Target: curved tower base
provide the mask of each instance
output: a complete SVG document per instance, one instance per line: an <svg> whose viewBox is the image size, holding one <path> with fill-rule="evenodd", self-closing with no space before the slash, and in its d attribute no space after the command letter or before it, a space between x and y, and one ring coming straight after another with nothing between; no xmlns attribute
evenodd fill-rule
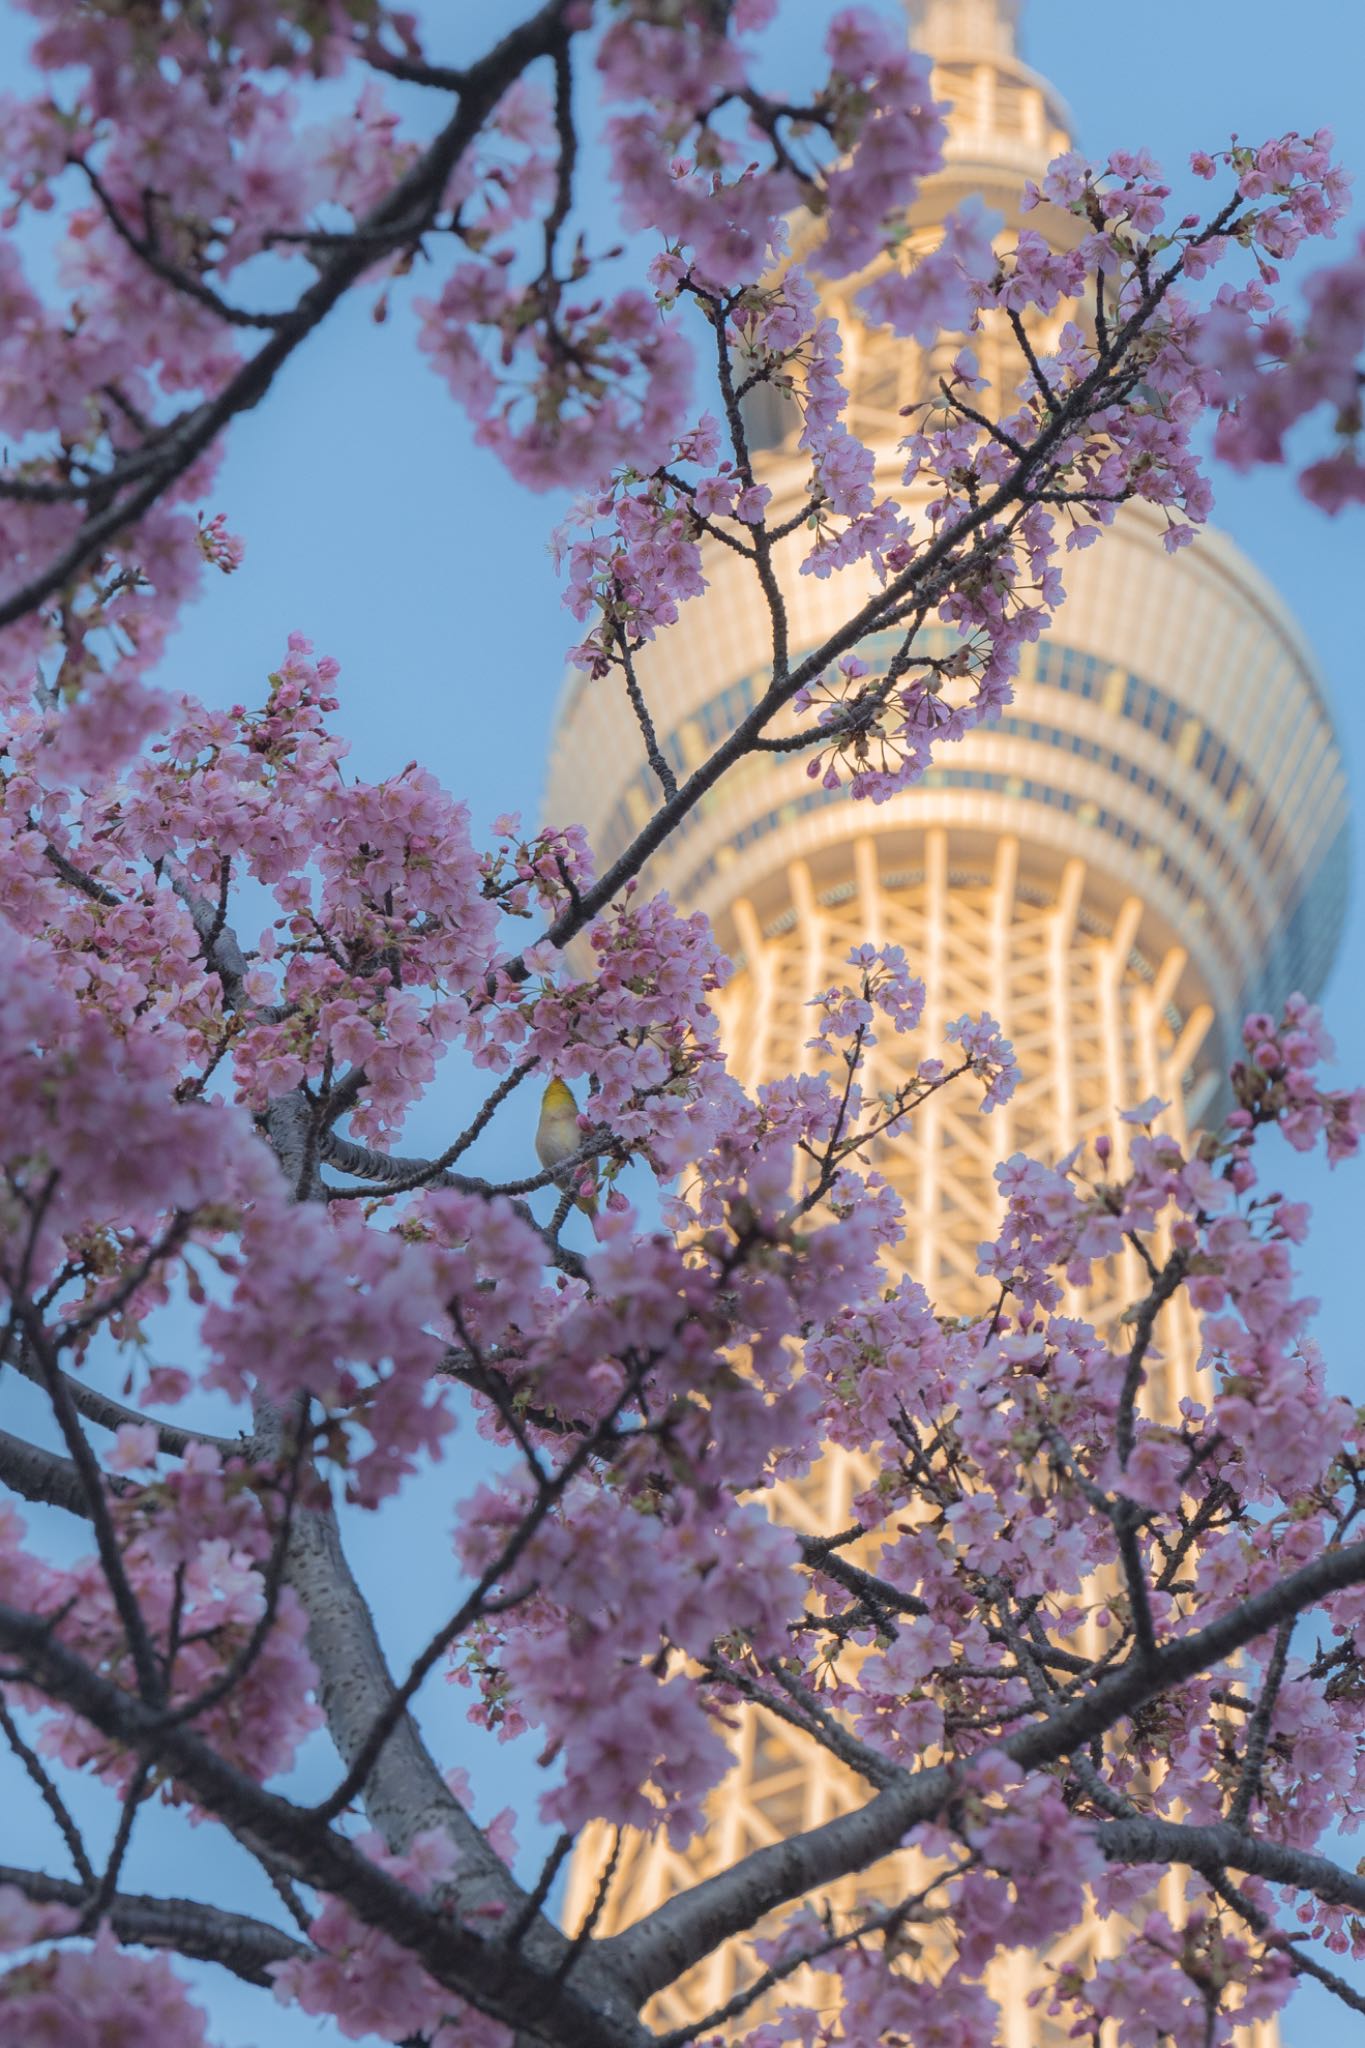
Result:
<svg viewBox="0 0 1365 2048"><path fill-rule="evenodd" d="M747 898L733 903L739 971L718 1002L733 1071L746 1086L810 1066L808 993L846 979L849 948L862 942L900 945L927 983L928 1008L916 1033L880 1035L865 1080L868 1094L893 1087L921 1059L944 1052L943 1026L965 1012L991 1011L1015 1046L1021 1081L1011 1102L985 1116L967 1079L927 1102L870 1160L898 1190L907 1212L902 1261L944 1313L966 1315L989 1305L989 1291L976 1274L977 1246L999 1226L994 1162L1017 1150L1052 1160L1106 1132L1120 1172L1129 1128L1119 1119L1123 1107L1155 1095L1170 1103L1158 1125L1184 1140L1199 1052L1214 1017L1207 1003L1183 1013L1173 1000L1186 960L1178 945L1149 960L1138 947L1144 905L1133 895L1118 901L1081 858L965 828L887 826L827 849L815 874L806 860L792 860L781 879L782 906L763 921ZM662 1838L624 1841L600 1926L613 1931L647 1914L671 1895L765 1847L859 1805L867 1788L798 1731L761 1709L736 1715L734 1770L712 1798L706 1833L681 1853ZM1047 1989L1052 1968L1112 1952L1127 1924L1120 1919L1086 1924L1044 1958L1018 1951L1002 1955L988 1983L1002 2010L1001 2048L1060 2048L1068 2036L1029 1995ZM803 1482L776 1486L767 1503L775 1517L816 1537L846 1528L877 1473L858 1454L831 1448ZM649 2016L663 2028L692 2024L719 2011L759 1970L745 1943L723 1949L656 2002ZM924 1885L928 1867L911 1852L819 1893L841 1924L860 1906L889 1902ZM1195 1332L1182 1303L1151 1391L1162 1414L1195 1389ZM1143 1290L1135 1253L1109 1271L1105 1288L1075 1295L1073 1311L1103 1326ZM575 1859L565 1918L572 1928L589 1909L610 1844L605 1831L584 1841ZM804 1972L734 2023L739 2032L781 1999L820 2000L816 1973ZM1178 1911L1179 1878L1170 1877L1164 1904ZM935 1934L924 1929L925 1963L932 1968ZM1273 2030L1250 2034L1257 2048L1272 2048Z"/></svg>

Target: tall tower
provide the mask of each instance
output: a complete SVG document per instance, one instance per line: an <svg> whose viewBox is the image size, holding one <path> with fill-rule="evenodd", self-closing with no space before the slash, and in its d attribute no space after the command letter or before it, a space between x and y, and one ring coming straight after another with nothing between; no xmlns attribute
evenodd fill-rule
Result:
<svg viewBox="0 0 1365 2048"><path fill-rule="evenodd" d="M900 944L929 992L920 1032L876 1047L873 1091L943 1046L943 1026L965 1011L990 1010L1014 1044L1022 1075L1012 1103L984 1119L968 1093L935 1095L875 1161L906 1202L905 1262L946 1314L980 1307L976 1246L997 1226L993 1162L1017 1149L1050 1160L1105 1131L1123 1160L1122 1108L1154 1094L1169 1102L1164 1125L1178 1135L1213 1111L1242 1014L1321 987L1338 941L1345 900L1348 805L1339 741L1310 652L1276 593L1228 541L1212 533L1168 558L1160 514L1135 505L1096 546L1069 559L1058 630L1031 652L1006 715L943 751L921 783L882 805L856 804L807 780L803 759L768 754L743 762L711 791L651 863L647 883L711 917L738 970L720 1005L732 1068L747 1086L807 1065L808 997L845 976L848 948L863 939ZM1025 183L1071 142L1065 106L1016 53L1018 0L907 0L913 42L934 56L936 96L953 103L945 167L920 190L910 236L929 247L946 212L973 193L1014 230ZM627 1845L610 1894L605 1924L620 1927L750 1849L822 1822L862 1793L786 1725L757 1714L745 1720L710 1830L683 1855L660 1843ZM638 665L663 750L680 776L696 765L767 685L768 621L747 566L722 547L705 550L708 592ZM559 705L549 775L547 814L583 820L603 866L621 851L658 801L634 719L618 685L572 678ZM885 486L900 472L901 407L934 389L939 357L862 327L851 304L863 280L854 277L828 294L843 327L853 429L881 454ZM860 568L823 580L798 575L795 540L784 579L793 654L821 644L870 582ZM827 1453L811 1482L782 1494L777 1511L812 1533L843 1528L872 1473L853 1455ZM1014 1953L997 1966L1003 2048L1041 2048L1053 2030L1025 1998L1040 1976L1036 1958ZM750 419L781 521L801 484L789 418L771 400ZM744 1958L723 1952L658 2004L668 2025L715 2010L734 1989ZM1195 1345L1189 1326L1169 1336L1161 1407L1189 1389ZM1012 339L988 327L976 350L993 383L1018 382ZM567 1909L572 1924L590 1902L603 1845L587 1842L575 1864ZM838 1908L889 1894L885 1867L832 1892ZM1140 1290L1137 1273L1116 1272L1112 1297L1082 1304L1095 1320ZM1029 224L1066 241L1073 224L1034 213ZM1100 1950L1116 1933L1095 1926L1072 1945Z"/></svg>

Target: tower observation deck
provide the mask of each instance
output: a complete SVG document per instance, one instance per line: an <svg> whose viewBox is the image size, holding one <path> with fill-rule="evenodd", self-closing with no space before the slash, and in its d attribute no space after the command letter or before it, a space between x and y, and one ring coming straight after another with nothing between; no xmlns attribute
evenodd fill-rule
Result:
<svg viewBox="0 0 1365 2048"><path fill-rule="evenodd" d="M1228 540L1212 532L1168 557L1160 512L1132 505L1096 546L1068 558L1057 629L1031 650L1006 713L941 751L923 781L875 807L809 781L803 757L763 754L729 771L652 860L645 883L710 916L738 971L718 1002L732 1070L747 1087L809 1064L807 998L845 976L850 946L898 943L929 993L920 1031L876 1048L868 1089L890 1087L914 1061L943 1052L943 1026L964 1011L990 1010L1014 1044L1021 1076L1013 1101L983 1118L970 1094L936 1094L875 1159L907 1206L904 1261L945 1314L980 1307L976 1246L997 1227L994 1161L1018 1149L1051 1160L1105 1132L1123 1160L1122 1108L1155 1094L1170 1103L1163 1125L1178 1135L1213 1113L1244 1012L1321 990L1338 941L1346 899L1347 788L1332 712L1305 641L1276 592ZM908 0L912 41L934 57L936 96L952 103L945 165L919 192L910 235L931 247L944 215L971 194L1017 230L1024 185L1070 144L1070 119L1056 92L1017 56L1018 0ZM658 1842L625 1850L610 1895L606 1924L620 1926L748 1850L829 1818L856 1797L826 1757L778 1722L746 1720L711 1829L683 1855ZM663 750L681 778L727 733L768 682L769 622L746 564L708 542L702 564L710 588L637 664ZM605 867L654 809L657 792L624 691L573 676L558 707L548 778L547 815L582 820ZM853 277L826 294L843 327L851 427L879 452L885 485L901 471L902 407L925 396L961 338L927 351L862 326L851 304L866 278ZM797 537L783 577L794 657L821 643L870 586L865 565L820 580L797 574ZM854 1455L830 1454L779 1512L815 1534L847 1526L851 1500L873 1477ZM793 508L803 475L789 418L772 402L751 418L778 522ZM1000 1963L1001 2048L1031 2048L1052 2038L1044 2008L1026 2006L1038 1962L1013 1954ZM732 1992L743 1961L722 1953L659 2004L668 2024L713 2010ZM1008 329L972 338L988 380L1018 382ZM1190 1390L1195 1347L1189 1326L1171 1344L1161 1407ZM585 1843L570 1883L569 1916L587 1908L600 1860ZM1135 1273L1114 1272L1112 1298L1083 1303L1095 1319L1141 1290ZM876 1871L831 1895L840 1907L887 1893ZM1076 223L1044 209L1028 223L1064 244ZM1120 1937L1113 1922L1084 1931L1093 1951ZM1043 351L1073 307L1034 328Z"/></svg>

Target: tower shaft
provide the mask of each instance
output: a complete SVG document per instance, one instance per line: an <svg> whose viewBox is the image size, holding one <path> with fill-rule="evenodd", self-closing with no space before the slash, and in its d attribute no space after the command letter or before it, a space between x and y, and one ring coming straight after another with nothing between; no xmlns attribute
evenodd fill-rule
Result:
<svg viewBox="0 0 1365 2048"><path fill-rule="evenodd" d="M967 1081L932 1098L868 1160L894 1185L906 1208L907 1232L898 1257L945 1314L978 1313L990 1300L976 1269L978 1244L994 1234L1001 1210L992 1167L1014 1149L1052 1160L1104 1132L1121 1170L1128 1133L1120 1108L1155 1094L1170 1102L1162 1126L1184 1137L1186 1086L1214 1019L1207 1002L1182 1011L1173 999L1187 962L1178 944L1151 959L1137 945L1145 907L1136 895L1119 901L1077 854L1048 859L1007 830L993 837L932 823L893 838L849 831L822 860L818 878L805 858L793 857L780 877L784 907L764 922L748 898L731 906L741 967L718 1003L731 1067L747 1086L810 1066L810 993L846 979L849 948L864 941L901 946L926 981L927 1009L916 1033L881 1036L863 1076L867 1095L894 1088L922 1058L944 1051L943 1028L959 1015L989 1009L1014 1042L1021 1078L1012 1101L985 1117ZM712 1800L707 1830L681 1854L661 1838L628 1840L620 1856L604 1926L628 1925L674 1894L786 1836L816 1827L863 1802L868 1789L819 1746L764 1710L737 1716L734 1768ZM1043 1958L1013 1951L1000 1957L988 1983L1002 2010L1001 2048L1061 2048L1068 2034L1028 2001L1052 1967L1112 1953L1123 1923L1090 1921ZM850 1527L878 1472L856 1449L829 1447L805 1480L777 1485L767 1503L777 1518L816 1538ZM750 1947L739 1942L719 1951L655 2003L651 2016L663 2027L692 2023L720 2008L757 1973ZM912 1851L820 1892L840 1917L870 1903L889 1904L925 1883L927 1869ZM1184 1305L1175 1303L1151 1406L1166 1414L1194 1386L1195 1332ZM1146 1286L1131 1253L1067 1308L1099 1324L1113 1321ZM584 1841L567 1902L570 1926L590 1907L606 1835ZM783 1999L828 1996L811 1980L783 1985ZM1162 1903L1179 1914L1179 1880L1172 1876Z"/></svg>
<svg viewBox="0 0 1365 2048"><path fill-rule="evenodd" d="M861 942L901 945L929 996L919 1032L877 1044L866 1088L890 1088L922 1057L943 1055L946 1024L988 1010L1014 1044L1021 1080L1011 1103L983 1117L966 1082L930 1098L870 1161L899 1191L908 1221L900 1257L944 1315L970 1315L985 1305L976 1251L999 1222L994 1162L1018 1150L1051 1162L1107 1133L1120 1171L1128 1132L1121 1110L1154 1095L1168 1104L1161 1127L1179 1137L1218 1111L1221 1074L1242 1013L1322 986L1345 911L1346 776L1329 707L1302 637L1263 577L1216 535L1170 560L1158 514L1132 507L1099 546L1069 560L1059 631L1028 654L1009 711L946 749L920 783L874 808L811 783L797 757L767 753L743 762L711 790L649 864L645 882L710 915L738 970L718 1004L730 1064L746 1087L807 1067L811 996L849 978L848 950ZM948 208L975 193L1017 227L1023 188L1070 139L1065 107L1016 54L1018 0L907 0L913 38L934 57L937 93L952 102L945 169L923 187L907 221L910 255L933 244ZM793 1728L764 1711L737 1718L734 1769L712 1803L709 1828L682 1854L661 1838L623 1843L598 1928L616 1930L744 1855L862 1802L867 1789ZM640 654L637 669L665 755L680 778L697 766L766 688L771 672L770 622L745 564L710 542L702 551L709 590L674 632ZM655 807L658 791L629 708L613 686L573 677L561 698L546 802L550 817L582 819L604 865L620 853ZM868 331L856 314L857 279L829 296L845 335L850 424L878 453L884 487L895 488L902 409L935 387L936 356ZM866 570L803 578L795 533L779 555L793 661L827 641L868 594ZM856 1450L830 1449L806 1481L774 1490L773 1512L812 1535L845 1529L876 1475ZM1063 2036L1028 1994L1047 1983L1045 1960L1014 1951L995 1965L1001 2048L1059 2048ZM751 422L778 524L798 505L806 476L788 411L758 393ZM659 2023L677 2026L716 2011L754 1969L742 1946L720 1951L655 2003ZM1186 1307L1172 1303L1148 1406L1165 1416L1196 1386L1197 1331ZM828 1891L835 1910L898 1896L914 1883L914 1859L901 1855ZM1105 1327L1145 1288L1135 1262L1120 1261L1069 1310ZM593 1905L609 1842L589 1831L573 1862L565 1919L574 1928ZM1051 1962L1101 1955L1124 1937L1120 1920L1079 1926ZM983 373L998 391L1018 384L1008 337L989 328L979 339ZM1065 242L1075 223L1034 213L1027 220ZM1172 1873L1161 1904L1179 1914L1180 1881ZM931 627L924 652L945 652L949 636Z"/></svg>

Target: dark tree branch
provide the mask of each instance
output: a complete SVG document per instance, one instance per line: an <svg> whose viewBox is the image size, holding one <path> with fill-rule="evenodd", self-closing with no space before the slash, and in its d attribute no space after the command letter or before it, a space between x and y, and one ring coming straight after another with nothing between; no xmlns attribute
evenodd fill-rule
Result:
<svg viewBox="0 0 1365 2048"><path fill-rule="evenodd" d="M268 1989L272 1982L271 1965L311 1956L316 1952L265 1921L187 1899L114 1892L105 1904L105 1919L122 1944L172 1952L196 1960L217 1964L249 1983ZM36 1903L64 1905L79 1911L85 1902L82 1886L33 1871L0 1864L0 1884L13 1885Z"/></svg>
<svg viewBox="0 0 1365 2048"><path fill-rule="evenodd" d="M905 1773L902 1782L879 1793L859 1809L746 1856L731 1869L676 1895L636 1925L601 1944L614 1963L624 1971L641 2000L664 1988L720 1943L754 1925L764 1915L820 1885L869 1866L898 1845L908 1830L938 1815L955 1795L959 1779L952 1766L940 1765ZM1329 1551L1203 1628L1160 1647L1150 1660L1133 1659L1051 1714L1003 1740L1004 1750L1025 1769L1045 1768L1100 1738L1152 1699L1218 1664L1331 1593L1365 1581L1365 1541ZM1179 1844L1130 1860L1193 1861ZM1344 1879L1365 1904L1365 1878ZM1334 1872L1321 1858L1309 1862ZM1217 1860L1234 1864L1231 1853Z"/></svg>
<svg viewBox="0 0 1365 2048"><path fill-rule="evenodd" d="M1274 1939L1288 1957L1296 1973L1314 1978L1350 2009L1365 2014L1365 1996L1323 1964L1297 1940L1285 1939L1269 1916L1265 1913L1222 1873L1202 1872L1214 1892L1228 1904L1260 1935Z"/></svg>
<svg viewBox="0 0 1365 2048"><path fill-rule="evenodd" d="M344 1169L383 1181L386 1195L408 1192L440 1181L453 1187L460 1184L456 1178L447 1176L449 1167L478 1139L500 1106L536 1067L536 1060L526 1059L510 1070L494 1087L470 1123L437 1158L427 1161L399 1161L326 1133L321 1143L323 1159ZM331 1190L334 1199L368 1195L372 1190ZM515 1194L528 1191L525 1183L513 1182L495 1191ZM535 1186L548 1185L555 1173L532 1178ZM344 1163L347 1155L358 1163L348 1166Z"/></svg>
<svg viewBox="0 0 1365 2048"><path fill-rule="evenodd" d="M230 1439L164 1422L113 1398L74 1375L63 1371L60 1375L63 1387L73 1406L85 1419L111 1432L125 1425L144 1426L150 1422L156 1429L159 1450L168 1455L181 1457L190 1445L208 1445L225 1458L250 1455L250 1442L247 1438ZM45 1380L36 1363L21 1346L13 1351L7 1362L36 1385L45 1386Z"/></svg>
<svg viewBox="0 0 1365 2048"><path fill-rule="evenodd" d="M0 1480L20 1497L34 1504L54 1507L88 1522L90 1511L81 1476L71 1460L32 1444L6 1431L0 1431ZM120 1483L109 1480L110 1491L117 1491Z"/></svg>
<svg viewBox="0 0 1365 2048"><path fill-rule="evenodd" d="M117 908L123 902L116 892L99 882L77 866L54 845L48 841L44 848L45 857L62 879L104 907Z"/></svg>
<svg viewBox="0 0 1365 2048"><path fill-rule="evenodd" d="M109 224L118 236L149 272L174 292L198 303L227 324L253 329L276 330L289 315L284 312L255 312L233 305L200 277L171 262L160 253L152 236L139 236L124 217L98 174L85 158L72 158L73 162L83 171Z"/></svg>
<svg viewBox="0 0 1365 2048"><path fill-rule="evenodd" d="M1268 1746L1272 1719L1285 1673L1294 1627L1293 1619L1287 1619L1279 1625L1261 1693L1247 1729L1242 1775L1227 1816L1229 1825L1240 1828L1245 1826L1261 1788L1261 1778Z"/></svg>
<svg viewBox="0 0 1365 2048"><path fill-rule="evenodd" d="M545 1926L515 1952L500 1948L436 1904L414 1894L316 1816L262 1787L230 1764L188 1727L169 1725L144 1701L112 1684L59 1641L49 1620L0 1603L0 1649L23 1664L29 1680L84 1718L109 1740L152 1757L227 1827L251 1853L287 1875L341 1899L368 1925L396 1940L445 1988L512 2027L563 2048L648 2048L649 2040L617 1978L594 1956L572 1987L553 1974L569 1945Z"/></svg>
<svg viewBox="0 0 1365 2048"><path fill-rule="evenodd" d="M96 1886L96 1876L79 1830L54 1781L39 1757L23 1737L10 1712L2 1693L0 1693L0 1725L13 1753L36 1788L65 1842L78 1876L88 1891Z"/></svg>
<svg viewBox="0 0 1365 2048"><path fill-rule="evenodd" d="M105 1580L124 1632L142 1696L149 1705L161 1703L165 1693L164 1675L145 1618L124 1568L122 1552L110 1513L106 1481L88 1443L45 1331L27 1303L18 1305L25 1343L32 1351L68 1453L79 1480Z"/></svg>
<svg viewBox="0 0 1365 2048"><path fill-rule="evenodd" d="M629 701L642 735L648 763L660 784L666 799L677 795L677 783L671 767L660 749L656 731L636 673L628 635L624 627L618 625L616 632L617 649Z"/></svg>
<svg viewBox="0 0 1365 2048"><path fill-rule="evenodd" d="M1026 507L1072 434L1112 396L1111 378L1181 274L1181 261L1174 262L1148 284L1133 309L1085 377L1061 398L1013 474L947 525L908 568L893 578L836 631L791 669L788 664L787 621L780 591L770 589L758 567L773 620L773 669L769 688L729 735L642 827L631 844L576 904L555 918L542 936L562 948L634 878L682 820L733 765L747 754L778 712L838 657L898 616L907 603L926 608L934 604L963 571L962 549L1016 506ZM720 319L718 369L739 473L746 483L753 481L747 446ZM1235 208L1220 213L1208 232L1221 233ZM756 530L756 546L771 549L772 537ZM975 543L989 555L995 542Z"/></svg>
<svg viewBox="0 0 1365 2048"><path fill-rule="evenodd" d="M487 54L460 74L460 102L453 116L418 161L360 225L359 236L337 248L292 309L281 315L269 338L216 395L162 429L157 462L149 474L124 495L118 471L103 481L114 490L113 501L91 515L47 567L0 602L0 628L34 611L136 523L199 458L234 418L261 403L285 364L388 247L411 242L429 220L454 171L511 83L561 36L566 0L547 0L534 15L502 37Z"/></svg>
<svg viewBox="0 0 1365 2048"><path fill-rule="evenodd" d="M607 1435L634 1389L622 1393L601 1424L598 1434L583 1440L552 1478L541 1480L535 1500L458 1609L430 1639L412 1663L402 1683L394 1688L358 1747L344 1778L329 1796L314 1809L318 1817L327 1821L341 1813L363 1788L389 1740L428 1674L450 1647L481 1614L495 1610L493 1590L517 1562L534 1534L597 1448L598 1435Z"/></svg>
<svg viewBox="0 0 1365 2048"><path fill-rule="evenodd" d="M1365 1909L1365 1874L1344 1870L1325 1857L1254 1836L1228 1822L1194 1825L1141 1816L1105 1821L1096 1825L1096 1841L1106 1860L1126 1864L1182 1864L1205 1873L1231 1868L1311 1895L1325 1904L1346 1907L1357 1913Z"/></svg>

